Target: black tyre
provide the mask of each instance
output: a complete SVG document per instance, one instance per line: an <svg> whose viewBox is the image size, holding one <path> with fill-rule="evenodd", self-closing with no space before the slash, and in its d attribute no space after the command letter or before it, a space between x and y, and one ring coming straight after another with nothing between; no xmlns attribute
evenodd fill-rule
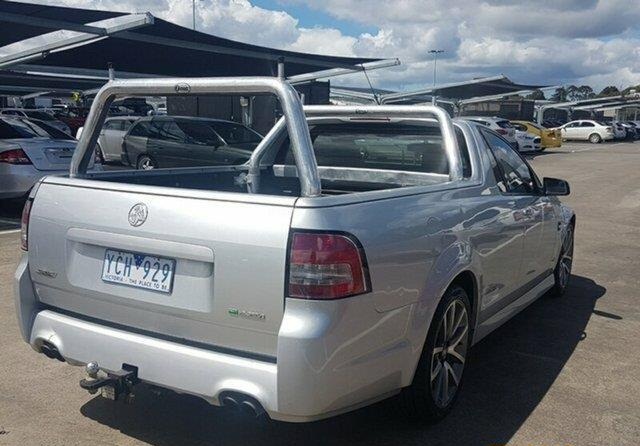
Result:
<svg viewBox="0 0 640 446"><path fill-rule="evenodd" d="M470 329L471 331L470 305L468 296L464 288L454 285L447 290L434 315L416 371L413 382L400 396L400 402L408 416L413 419L428 422L435 422L445 417L455 404L462 385L467 356L471 340Z"/></svg>
<svg viewBox="0 0 640 446"><path fill-rule="evenodd" d="M149 170L156 169L158 166L157 162L151 157L147 155L141 155L138 159L136 166L138 170Z"/></svg>
<svg viewBox="0 0 640 446"><path fill-rule="evenodd" d="M589 141L594 144L597 144L601 142L602 140L602 139L600 135L596 133L594 133L589 136Z"/></svg>
<svg viewBox="0 0 640 446"><path fill-rule="evenodd" d="M97 143L95 151L96 157L99 163L101 164L105 164L105 160L103 152L100 145L98 144Z"/></svg>
<svg viewBox="0 0 640 446"><path fill-rule="evenodd" d="M551 293L558 298L565 294L567 288L570 280L573 260L574 244L574 227L571 223L567 228L566 232L564 236L559 257L554 270L555 283Z"/></svg>

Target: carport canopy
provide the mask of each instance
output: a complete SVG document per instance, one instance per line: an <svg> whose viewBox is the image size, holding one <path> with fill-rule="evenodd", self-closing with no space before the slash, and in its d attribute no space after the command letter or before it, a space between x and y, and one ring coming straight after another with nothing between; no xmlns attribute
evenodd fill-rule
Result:
<svg viewBox="0 0 640 446"><path fill-rule="evenodd" d="M117 77L159 77L244 76L277 76L279 62L283 62L286 76L293 81L300 77L300 82L398 64L397 58L389 60L327 56L287 51L247 44L188 29L148 14L136 14L29 4L0 0L0 94L52 91L85 90L100 87L108 80L108 67L113 66ZM65 38L56 38L70 42L66 47L50 49L46 45L57 37L43 35L65 29ZM114 25L119 19L138 16L133 26ZM38 42L22 42L34 38Z"/></svg>
<svg viewBox="0 0 640 446"><path fill-rule="evenodd" d="M458 82L443 84L412 91L402 92L376 92L376 97L371 93L367 94L362 88L344 87L336 87L335 96L363 99L365 95L372 101L378 100L382 104L414 104L430 102L434 96L440 101L457 103L469 101L498 99L504 96L519 94L539 89L550 88L547 86L539 85L519 84L512 81L506 76L501 74L496 76L479 78Z"/></svg>

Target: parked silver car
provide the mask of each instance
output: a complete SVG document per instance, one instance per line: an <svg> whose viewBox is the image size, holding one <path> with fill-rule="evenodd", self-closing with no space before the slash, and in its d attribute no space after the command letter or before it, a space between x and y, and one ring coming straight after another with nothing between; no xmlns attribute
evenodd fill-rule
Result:
<svg viewBox="0 0 640 446"><path fill-rule="evenodd" d="M454 405L467 368L469 348L549 290L560 296L567 287L571 273L575 216L556 196L570 193L567 182L549 177L540 182L530 166L505 139L485 126L463 119L452 121L444 110L434 106L317 106L304 109L293 86L274 78L160 79L111 81L97 94L68 177L47 177L32 192L23 212L22 257L15 276L16 303L22 337L39 353L87 368L81 387L111 399L126 398L140 381L201 397L214 405L231 406L285 421L309 421L331 416L398 394L410 413L428 419L442 418ZM104 106L113 96L141 94L167 95L179 90L199 94L276 94L285 116L269 131L245 165L86 173L92 146L104 118Z"/></svg>
<svg viewBox="0 0 640 446"><path fill-rule="evenodd" d="M47 174L68 172L71 160L77 141L69 135L57 129L50 126L45 122L15 117L0 117L0 198L15 198L25 196L38 180Z"/></svg>
<svg viewBox="0 0 640 446"><path fill-rule="evenodd" d="M70 129L67 124L57 119L51 114L43 110L37 109L8 108L7 108L0 109L0 115L7 116L21 117L33 119L46 122L48 125L68 134L70 134Z"/></svg>
<svg viewBox="0 0 640 446"><path fill-rule="evenodd" d="M119 116L106 119L98 138L98 144L96 151L99 159L103 162L120 162L122 159L124 137L133 123L137 121L140 117L130 116Z"/></svg>

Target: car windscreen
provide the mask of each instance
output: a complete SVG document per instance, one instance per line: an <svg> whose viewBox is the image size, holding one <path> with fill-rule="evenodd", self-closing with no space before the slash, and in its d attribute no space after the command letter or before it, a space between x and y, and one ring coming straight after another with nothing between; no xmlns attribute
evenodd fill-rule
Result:
<svg viewBox="0 0 640 446"><path fill-rule="evenodd" d="M434 125L419 125L381 122L369 123L320 124L311 125L310 133L318 166L375 169L444 174L450 173L440 128ZM277 162L290 165L296 164L288 139L280 150ZM457 130L457 137L463 147L463 168L466 176L470 175L469 159L462 133Z"/></svg>
<svg viewBox="0 0 640 446"><path fill-rule="evenodd" d="M242 125L226 122L211 122L210 125L227 144L231 145L238 144L253 143L258 144L262 139L262 137L254 131Z"/></svg>
<svg viewBox="0 0 640 446"><path fill-rule="evenodd" d="M40 111L24 110L24 114L25 113L27 117L44 121L54 121L55 119L54 117L49 114L45 112Z"/></svg>

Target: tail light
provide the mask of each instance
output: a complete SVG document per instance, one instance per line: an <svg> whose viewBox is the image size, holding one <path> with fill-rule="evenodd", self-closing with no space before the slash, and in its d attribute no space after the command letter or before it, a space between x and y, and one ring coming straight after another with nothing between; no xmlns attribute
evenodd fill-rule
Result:
<svg viewBox="0 0 640 446"><path fill-rule="evenodd" d="M25 152L21 149L12 149L0 153L0 163L5 163L17 165L21 165L32 164L31 160L30 160Z"/></svg>
<svg viewBox="0 0 640 446"><path fill-rule="evenodd" d="M24 251L28 251L28 231L30 216L31 209L33 200L32 199L28 199L25 204L22 212L21 221L21 247Z"/></svg>
<svg viewBox="0 0 640 446"><path fill-rule="evenodd" d="M610 127L606 127L606 132L609 133L613 133L613 129Z"/></svg>
<svg viewBox="0 0 640 446"><path fill-rule="evenodd" d="M365 255L358 241L350 235L337 233L294 232L290 241L289 263L287 277L288 297L308 299L322 299L326 300L343 298L360 294L370 291L370 283Z"/></svg>

